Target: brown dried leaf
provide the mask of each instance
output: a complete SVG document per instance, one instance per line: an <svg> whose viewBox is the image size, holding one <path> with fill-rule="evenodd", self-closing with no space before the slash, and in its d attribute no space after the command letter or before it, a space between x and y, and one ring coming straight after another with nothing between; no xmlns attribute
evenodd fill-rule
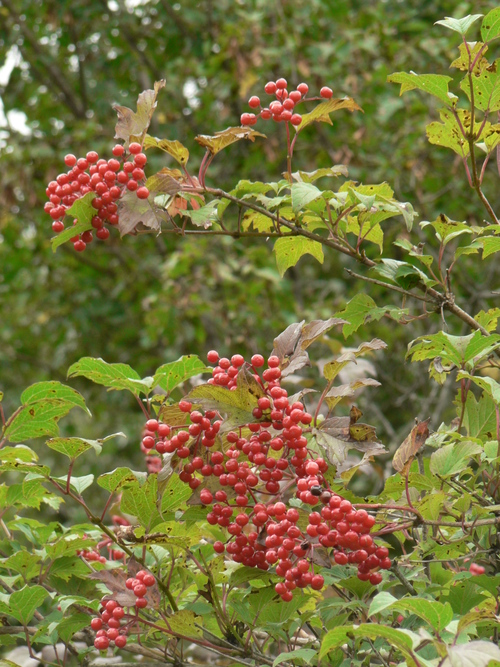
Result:
<svg viewBox="0 0 500 667"><path fill-rule="evenodd" d="M195 140L202 146L206 148L213 155L217 154L221 150L234 143L243 139L248 139L254 143L256 137L265 137L267 136L248 127L229 127L222 131L216 133L212 136L204 135L199 135L195 137Z"/></svg>
<svg viewBox="0 0 500 667"><path fill-rule="evenodd" d="M141 139L147 130L157 103L157 96L159 92L165 85L165 79L154 83L154 89L145 90L138 97L136 112L124 106L116 105L113 107L117 113L118 117L118 121L115 127L115 139L121 139L125 141L125 147L128 147L131 138L137 139Z"/></svg>
<svg viewBox="0 0 500 667"><path fill-rule="evenodd" d="M350 424L351 426L357 423L361 417L363 413L360 409L353 405L350 410Z"/></svg>
<svg viewBox="0 0 500 667"><path fill-rule="evenodd" d="M273 355L279 356L282 376L288 375L305 366L310 364L306 348L330 329L337 324L344 324L344 321L339 318L331 318L325 321L321 320L315 320L307 324L303 321L299 323L295 323L291 325L274 340Z"/></svg>
<svg viewBox="0 0 500 667"><path fill-rule="evenodd" d="M162 170L148 178L145 185L149 190L153 197L158 194L166 194L173 195L179 192L182 188L181 183L172 176L172 170L166 169L162 169Z"/></svg>
<svg viewBox="0 0 500 667"><path fill-rule="evenodd" d="M332 388L326 395L325 400L330 410L332 409L344 398L353 396L358 390L366 386L380 386L380 382L371 378L361 378L350 383L337 386Z"/></svg>
<svg viewBox="0 0 500 667"><path fill-rule="evenodd" d="M428 426L430 419L417 423L412 429L410 433L394 454L393 461L393 467L399 472L405 474L417 452L424 446L426 441L429 436L429 430Z"/></svg>
<svg viewBox="0 0 500 667"><path fill-rule="evenodd" d="M89 578L101 581L109 589L112 595L108 599L114 599L121 607L133 607L135 604L135 600L137 599L132 590L127 589L125 583L129 575L128 573L121 568L117 568L112 570L104 570L93 572L89 576Z"/></svg>
<svg viewBox="0 0 500 667"><path fill-rule="evenodd" d="M118 208L119 222L118 227L121 236L132 233L140 224L159 233L161 229L161 220L166 218L166 213L157 207L148 199L139 199L134 192L127 191L118 202Z"/></svg>

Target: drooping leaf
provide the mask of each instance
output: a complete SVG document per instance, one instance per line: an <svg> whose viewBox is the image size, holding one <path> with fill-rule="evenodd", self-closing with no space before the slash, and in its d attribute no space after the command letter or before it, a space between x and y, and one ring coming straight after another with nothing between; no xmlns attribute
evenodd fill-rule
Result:
<svg viewBox="0 0 500 667"><path fill-rule="evenodd" d="M157 139L147 134L144 139L143 148L146 149L153 148L158 148L172 156L179 164L184 165L188 162L189 156L189 152L187 148L177 140Z"/></svg>
<svg viewBox="0 0 500 667"><path fill-rule="evenodd" d="M130 484L141 484L145 482L147 477L147 473L140 471L132 471L131 469L124 467L119 467L113 471L101 475L97 480L98 485L111 493L112 492L118 491Z"/></svg>
<svg viewBox="0 0 500 667"><path fill-rule="evenodd" d="M80 393L72 388L55 381L48 381L34 384L23 392L21 396L22 407L14 417L7 422L3 435L11 442L20 442L26 439L40 437L45 435L57 436L59 431L58 426L59 419L66 415L72 408L79 407L90 414Z"/></svg>
<svg viewBox="0 0 500 667"><path fill-rule="evenodd" d="M460 56L449 65L462 71L469 71L471 65L476 61L473 70L474 75L484 67L488 65L488 61L484 57L488 49L483 42L469 42L465 43L461 43L458 48L459 48ZM479 52L481 52L481 56L477 58Z"/></svg>
<svg viewBox="0 0 500 667"><path fill-rule="evenodd" d="M312 664L312 662L317 654L317 650L310 648L300 648L287 652L281 653L275 658L273 662L272 667L277 667L284 662L292 661L295 666L297 660L303 661L308 665Z"/></svg>
<svg viewBox="0 0 500 667"><path fill-rule="evenodd" d="M95 383L106 387L110 390L127 390L136 395L141 393L148 394L152 387L152 377L142 380L136 371L126 364L118 363L107 363L102 358L83 357L68 369L68 377L85 377Z"/></svg>
<svg viewBox="0 0 500 667"><path fill-rule="evenodd" d="M352 112L355 111L362 111L361 107L351 98L346 96L346 97L339 99L332 98L319 104L310 112L303 115L301 123L295 127L296 132L299 132L309 125L314 122L324 122L333 125L332 121L330 117L330 113L342 109L346 109Z"/></svg>
<svg viewBox="0 0 500 667"><path fill-rule="evenodd" d="M473 234L473 230L464 222L459 222L449 219L446 215L440 214L433 222L423 221L420 223L421 227L431 226L435 230L438 240L445 245L458 236L465 233Z"/></svg>
<svg viewBox="0 0 500 667"><path fill-rule="evenodd" d="M322 246L320 242L301 236L284 236L277 239L274 245L273 252L275 253L277 266L280 275L283 276L287 269L296 265L300 258L305 254L309 254L315 257L321 265L324 260L324 255Z"/></svg>
<svg viewBox="0 0 500 667"><path fill-rule="evenodd" d="M135 193L127 190L118 201L118 212L119 220L118 227L121 236L134 232L140 225L159 233L161 229L161 221L166 218L166 212L157 207L154 203L151 196L146 199L139 199Z"/></svg>
<svg viewBox="0 0 500 667"><path fill-rule="evenodd" d="M130 141L137 139L141 140L147 131L157 104L157 97L160 90L164 87L166 82L163 80L154 83L154 89L149 89L142 92L139 96L137 102L137 110L136 112L126 107L118 105L114 105L113 107L117 114L118 120L115 126L115 139L124 141L126 149Z"/></svg>
<svg viewBox="0 0 500 667"><path fill-rule="evenodd" d="M340 324L344 324L344 320L334 317L327 320L315 320L306 324L304 321L289 325L279 336L274 339L272 354L279 357L282 376L288 375L309 364L309 358L306 350L314 341L318 339L334 326Z"/></svg>
<svg viewBox="0 0 500 667"><path fill-rule="evenodd" d="M428 623L434 631L441 632L453 620L453 610L449 603L442 604L436 601L415 597L413 598L403 598L393 603L392 608L401 611L407 611L418 616Z"/></svg>
<svg viewBox="0 0 500 667"><path fill-rule="evenodd" d="M496 307L497 308L492 308L487 311L481 311L475 315L474 319L484 328L489 332L494 331L497 327L498 320L500 317L500 308Z"/></svg>
<svg viewBox="0 0 500 667"><path fill-rule="evenodd" d="M221 200L215 199L204 206L197 209L183 211L183 215L190 218L191 222L195 225L207 229L212 226L213 223L218 221L218 206Z"/></svg>
<svg viewBox="0 0 500 667"><path fill-rule="evenodd" d="M174 195L181 191L182 187L182 183L172 175L172 170L165 168L151 176L146 180L145 185L149 190L151 199L160 194Z"/></svg>
<svg viewBox="0 0 500 667"><path fill-rule="evenodd" d="M255 379L249 369L243 366L238 373L236 390L232 391L224 387L211 384L205 384L197 386L188 394L186 398L196 404L200 405L206 410L215 410L227 417L221 430L225 431L255 421L252 412L257 406L258 399L264 396L263 388Z"/></svg>
<svg viewBox="0 0 500 667"><path fill-rule="evenodd" d="M261 213L254 211L248 211L243 217L241 224L243 231L247 231L251 228L257 231L262 232L269 232L273 231L274 227L273 221L267 216Z"/></svg>
<svg viewBox="0 0 500 667"><path fill-rule="evenodd" d="M208 367L201 361L197 355L184 355L176 361L165 364L158 368L153 378L153 387L158 386L162 388L168 394L176 387L194 376L210 372L212 369Z"/></svg>
<svg viewBox="0 0 500 667"><path fill-rule="evenodd" d="M408 436L396 451L393 460L393 466L399 473L407 470L413 459L420 449L424 446L429 434L429 430L428 426L430 418L415 425Z"/></svg>
<svg viewBox="0 0 500 667"><path fill-rule="evenodd" d="M182 609L169 616L166 621L171 631L175 634L186 637L201 637L204 631L195 624L201 624L202 618L198 616L192 611L186 609Z"/></svg>
<svg viewBox="0 0 500 667"><path fill-rule="evenodd" d="M387 81L401 84L400 95L406 92L417 88L436 97L448 105L455 106L458 99L457 96L449 92L449 82L453 79L447 76L435 74L426 74L420 75L413 72L398 72L388 76Z"/></svg>
<svg viewBox="0 0 500 667"><path fill-rule="evenodd" d="M247 139L254 142L256 137L265 137L265 135L248 127L229 127L222 131L216 132L214 136L202 135L198 135L194 138L200 145L204 147L213 155L214 155L228 146L243 139Z"/></svg>
<svg viewBox="0 0 500 667"><path fill-rule="evenodd" d="M436 21L434 25L441 25L453 31L458 33L463 36L465 35L474 22L483 17L483 14L475 14L466 16L460 19L456 19L451 17L445 17L445 19ZM487 41L483 37L483 41Z"/></svg>
<svg viewBox="0 0 500 667"><path fill-rule="evenodd" d="M76 459L82 454L92 448L98 456L102 450L103 443L117 436L126 437L125 434L120 432L111 435L101 439L93 440L78 437L56 438L49 439L46 443L48 447L65 455L72 459Z"/></svg>
<svg viewBox="0 0 500 667"><path fill-rule="evenodd" d="M67 642L71 640L75 633L88 626L88 614L82 612L78 612L63 618L57 625L57 632L62 641Z"/></svg>
<svg viewBox="0 0 500 667"><path fill-rule="evenodd" d="M96 196L96 192L87 192L84 196L79 198L73 203L71 207L66 210L66 217L70 217L73 221L75 219L79 222L72 224L66 229L53 238L51 241L52 248L54 252L61 245L68 241L73 237L86 231L92 229L91 221L97 210L92 205L92 201Z"/></svg>
<svg viewBox="0 0 500 667"><path fill-rule="evenodd" d="M499 37L500 35L500 8L497 7L493 9L484 16L481 26L481 36L484 42L489 42Z"/></svg>
<svg viewBox="0 0 500 667"><path fill-rule="evenodd" d="M325 396L325 400L330 410L332 410L339 402L345 398L354 396L356 392L365 387L370 386L380 386L380 382L371 378L361 378L350 383L333 387Z"/></svg>

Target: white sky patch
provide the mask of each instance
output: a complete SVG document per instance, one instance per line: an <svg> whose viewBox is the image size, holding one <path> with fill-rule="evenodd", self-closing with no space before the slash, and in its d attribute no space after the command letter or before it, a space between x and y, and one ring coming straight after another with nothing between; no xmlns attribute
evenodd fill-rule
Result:
<svg viewBox="0 0 500 667"><path fill-rule="evenodd" d="M27 125L27 116L21 110L12 110L5 114L3 102L0 97L0 147L6 145L1 136L6 133L1 132L1 128L8 128L20 132L21 134L28 135L31 133L30 129ZM5 61L0 68L0 86L4 87L8 85L12 71L22 63L22 58L18 47L14 45L7 53Z"/></svg>
<svg viewBox="0 0 500 667"><path fill-rule="evenodd" d="M183 86L183 95L186 99L188 104L191 109L197 109L200 105L200 101L198 95L200 91L197 83L194 78L188 78Z"/></svg>

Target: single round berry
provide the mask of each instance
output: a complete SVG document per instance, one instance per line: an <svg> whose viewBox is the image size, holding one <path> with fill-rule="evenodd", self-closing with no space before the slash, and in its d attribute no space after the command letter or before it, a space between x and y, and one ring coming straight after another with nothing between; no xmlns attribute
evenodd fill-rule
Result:
<svg viewBox="0 0 500 667"><path fill-rule="evenodd" d="M136 608L141 609L147 607L148 603L145 597L138 597L136 600L135 604Z"/></svg>
<svg viewBox="0 0 500 667"><path fill-rule="evenodd" d="M301 95L306 95L309 89L308 85L305 83L300 83L297 87L297 91L301 93Z"/></svg>
<svg viewBox="0 0 500 667"><path fill-rule="evenodd" d="M287 85L287 83L286 79L282 78L281 78L276 81L276 88L281 90L286 89Z"/></svg>
<svg viewBox="0 0 500 667"><path fill-rule="evenodd" d="M140 152L134 156L134 163L136 166L141 168L145 166L147 162L147 156L143 153Z"/></svg>
<svg viewBox="0 0 500 667"><path fill-rule="evenodd" d="M134 142L129 145L129 152L134 155L136 155L140 153L142 149L140 144L136 142Z"/></svg>
<svg viewBox="0 0 500 667"><path fill-rule="evenodd" d="M249 99L248 103L251 108L256 108L260 106L260 101L259 97L255 96L253 96Z"/></svg>
<svg viewBox="0 0 500 667"><path fill-rule="evenodd" d="M301 124L302 120L302 116L299 114L293 114L291 117L290 121L292 125L297 126Z"/></svg>
<svg viewBox="0 0 500 667"><path fill-rule="evenodd" d="M94 647L99 650L105 650L109 647L110 641L107 637L103 636L99 637L97 637L94 641Z"/></svg>
<svg viewBox="0 0 500 667"><path fill-rule="evenodd" d="M115 157L119 157L123 155L125 151L123 146L119 144L118 144L113 147L112 152Z"/></svg>
<svg viewBox="0 0 500 667"><path fill-rule="evenodd" d="M123 635L119 635L114 641L116 647L119 648L123 648L126 646L127 642L127 637Z"/></svg>
<svg viewBox="0 0 500 667"><path fill-rule="evenodd" d="M326 99L328 99L332 98L333 94L333 92L331 88L324 86L326 87L322 87L320 91L320 96Z"/></svg>
<svg viewBox="0 0 500 667"><path fill-rule="evenodd" d="M264 89L267 94L273 94L276 92L277 86L275 82L271 81L265 85ZM286 84L285 82L285 86L286 88Z"/></svg>
<svg viewBox="0 0 500 667"><path fill-rule="evenodd" d="M263 356L259 354L254 354L251 359L251 363L255 368L262 367L264 364L264 358Z"/></svg>
<svg viewBox="0 0 500 667"><path fill-rule="evenodd" d="M77 252L81 252L85 250L86 246L86 243L82 240L78 240L74 242L74 248Z"/></svg>
<svg viewBox="0 0 500 667"><path fill-rule="evenodd" d="M146 199L148 198L150 193L148 188L144 186L137 188L136 194L139 199Z"/></svg>
<svg viewBox="0 0 500 667"><path fill-rule="evenodd" d="M67 154L64 158L64 160L65 164L69 167L73 167L77 162L77 157L72 154Z"/></svg>
<svg viewBox="0 0 500 667"><path fill-rule="evenodd" d="M91 621L91 628L95 631L97 631L101 629L103 625L102 619L100 618L93 618Z"/></svg>
<svg viewBox="0 0 500 667"><path fill-rule="evenodd" d="M60 220L55 220L52 224L52 229L55 233L59 233L64 230L64 223Z"/></svg>

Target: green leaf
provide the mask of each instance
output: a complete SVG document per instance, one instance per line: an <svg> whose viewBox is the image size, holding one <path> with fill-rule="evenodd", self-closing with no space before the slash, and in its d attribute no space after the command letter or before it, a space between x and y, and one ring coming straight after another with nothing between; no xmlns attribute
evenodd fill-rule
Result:
<svg viewBox="0 0 500 667"><path fill-rule="evenodd" d="M191 487L180 480L178 474L172 474L169 478L165 486L161 492L161 510L163 514L180 510L192 494Z"/></svg>
<svg viewBox="0 0 500 667"><path fill-rule="evenodd" d="M484 42L488 42L493 40L500 36L500 9L498 7L493 9L488 13L484 17L481 26L481 35Z"/></svg>
<svg viewBox="0 0 500 667"><path fill-rule="evenodd" d="M292 208L295 214L297 213L307 206L308 203L322 196L322 191L311 183L295 183L291 185Z"/></svg>
<svg viewBox="0 0 500 667"><path fill-rule="evenodd" d="M207 229L212 226L213 223L218 221L218 207L220 203L220 199L215 199L206 205L197 209L181 211L183 215L190 218L191 222L195 225Z"/></svg>
<svg viewBox="0 0 500 667"><path fill-rule="evenodd" d="M485 440L491 440L495 437L496 429L496 415L495 404L492 398L488 393L484 392L477 401L472 391L468 391L467 396L463 421L463 425L466 430L468 436Z"/></svg>
<svg viewBox="0 0 500 667"><path fill-rule="evenodd" d="M57 626L57 633L63 642L69 642L75 633L89 625L89 615L82 612L79 612L63 618Z"/></svg>
<svg viewBox="0 0 500 667"><path fill-rule="evenodd" d="M472 234L473 230L464 222L457 222L450 219L445 214L440 214L434 222L423 221L420 223L421 227L432 226L436 233L437 239L445 245L450 241L460 235L466 233Z"/></svg>
<svg viewBox="0 0 500 667"><path fill-rule="evenodd" d="M475 242L483 248L482 256L483 260L490 255L496 253L500 251L500 236L489 236L476 239Z"/></svg>
<svg viewBox="0 0 500 667"><path fill-rule="evenodd" d="M188 162L189 156L189 152L187 148L177 140L157 139L147 134L144 139L143 149L158 148L172 156L179 164L184 165Z"/></svg>
<svg viewBox="0 0 500 667"><path fill-rule="evenodd" d="M207 373L213 371L201 361L197 355L184 355L176 361L165 364L158 368L153 378L153 387L158 386L169 394L174 388L188 380L190 378L203 373Z"/></svg>
<svg viewBox="0 0 500 667"><path fill-rule="evenodd" d="M96 210L92 205L92 201L96 196L96 192L87 192L84 196L79 198L73 203L71 207L67 209L65 215L71 217L73 223L74 218L79 221L74 225L72 223L71 226L64 230L51 240L52 248L54 252L58 247L72 238L92 228L91 219L96 214Z"/></svg>
<svg viewBox="0 0 500 667"><path fill-rule="evenodd" d="M222 429L227 431L255 420L252 413L257 406L258 399L264 395L262 387L257 382L249 370L244 367L237 374L237 388L233 391L221 386L210 384L199 385L192 390L186 398L194 403L201 405L206 410L215 410L226 416Z"/></svg>
<svg viewBox="0 0 500 667"><path fill-rule="evenodd" d="M131 469L124 467L119 467L113 471L102 475L97 480L97 484L111 493L120 490L126 486L131 484L135 485L144 483L147 478L147 472L132 471Z"/></svg>
<svg viewBox="0 0 500 667"><path fill-rule="evenodd" d="M165 85L165 81L161 80L154 83L154 89L149 89L144 91L138 96L136 112L126 107L118 105L112 106L118 116L118 120L115 127L115 139L123 139L126 147L132 138L142 140L148 128L157 104L157 97L159 92Z"/></svg>
<svg viewBox="0 0 500 667"><path fill-rule="evenodd" d="M156 475L150 475L142 486L137 485L125 486L122 491L121 510L126 514L130 514L139 520L140 525L148 529L152 528L162 520L157 508L157 479Z"/></svg>
<svg viewBox="0 0 500 667"><path fill-rule="evenodd" d="M417 88L436 97L448 105L455 106L458 99L457 96L449 92L448 85L452 78L447 76L435 74L427 74L419 75L414 72L398 72L388 76L387 81L401 84L400 96L406 92Z"/></svg>
<svg viewBox="0 0 500 667"><path fill-rule="evenodd" d="M472 25L479 19L483 17L483 14L475 14L466 16L460 19L456 19L451 17L445 17L445 19L441 20L435 22L435 25L441 25L464 36ZM487 41L484 38L483 36L483 41Z"/></svg>
<svg viewBox="0 0 500 667"><path fill-rule="evenodd" d="M229 127L222 131L216 132L214 136L202 135L198 135L195 137L195 141L208 150L213 156L228 146L243 139L247 139L254 142L256 137L265 137L267 136L248 127Z"/></svg>
<svg viewBox="0 0 500 667"><path fill-rule="evenodd" d="M433 122L426 126L427 137L430 143L451 149L461 157L465 158L469 155L470 149L468 141L464 136L454 115L448 109L439 111L442 122ZM470 112L463 109L455 110L466 133L470 128ZM475 122L474 131L479 130L479 126Z"/></svg>
<svg viewBox="0 0 500 667"><path fill-rule="evenodd" d="M378 307L371 297L366 294L360 293L348 302L345 309L336 313L334 317L341 317L349 322L344 325L342 330L344 338L348 338L351 334L358 330L361 325L370 321L377 321L387 314L392 314L396 315L395 310L401 315L405 312L388 306L384 307Z"/></svg>
<svg viewBox="0 0 500 667"><path fill-rule="evenodd" d="M393 595L386 591L383 591L374 596L369 608L368 616L372 616L381 612L386 609L390 608L398 600Z"/></svg>
<svg viewBox="0 0 500 667"><path fill-rule="evenodd" d="M340 109L346 109L352 112L355 111L362 111L361 107L359 107L353 99L346 96L341 99L336 99L332 98L319 104L310 112L303 115L301 123L295 127L296 132L299 132L309 125L314 122L324 122L331 125L333 124L329 114Z"/></svg>
<svg viewBox="0 0 500 667"><path fill-rule="evenodd" d="M398 649L406 656L408 656L412 650L413 644L411 637L404 632L387 626L376 624L362 624L353 629L353 634L357 637L364 639L369 638L373 640L381 638L385 639L391 646Z"/></svg>
<svg viewBox="0 0 500 667"><path fill-rule="evenodd" d="M319 242L303 237L298 236L290 237L285 236L277 239L275 243L273 251L276 256L276 261L279 273L282 277L287 269L296 265L300 258L306 254L310 254L322 264L324 260L324 255L322 246Z"/></svg>
<svg viewBox="0 0 500 667"><path fill-rule="evenodd" d="M40 607L48 595L46 589L39 585L31 586L26 585L21 589L11 594L9 604L11 614L23 625L28 625L32 618L37 608Z"/></svg>
<svg viewBox="0 0 500 667"><path fill-rule="evenodd" d="M481 377L473 376L468 373L463 371L459 371L457 375L457 381L461 379L469 379L484 390L493 400L497 405L500 405L500 384L490 377Z"/></svg>
<svg viewBox="0 0 500 667"><path fill-rule="evenodd" d="M199 637L203 636L203 630L196 625L202 623L202 618L193 612L186 609L182 609L168 617L168 625L174 633L187 637Z"/></svg>
<svg viewBox="0 0 500 667"><path fill-rule="evenodd" d="M467 467L471 457L482 452L481 446L476 443L469 441L464 441L442 447L431 455L430 464L430 470L433 474L437 474L443 476L450 476L462 471Z"/></svg>
<svg viewBox="0 0 500 667"><path fill-rule="evenodd" d="M443 604L434 600L429 600L417 597L400 599L391 606L398 611L407 611L420 617L432 627L436 631L441 632L453 619L453 610L449 603Z"/></svg>
<svg viewBox="0 0 500 667"><path fill-rule="evenodd" d="M337 177L341 175L347 177L348 175L348 171L346 166L341 164L330 167L317 169L311 172L305 172L300 170L291 174L295 181L305 183L312 183L320 178L328 176Z"/></svg>
<svg viewBox="0 0 500 667"><path fill-rule="evenodd" d="M141 393L148 394L152 387L151 379L142 380L136 371L132 369L129 365L120 363L107 363L103 359L99 358L84 357L70 367L68 371L68 377L84 377L97 384L108 387L108 390L127 390L137 396Z"/></svg>
<svg viewBox="0 0 500 667"><path fill-rule="evenodd" d="M347 635L352 632L354 626L344 626L336 627L328 631L324 636L321 645L319 656L320 660L332 650L337 648L346 643Z"/></svg>
<svg viewBox="0 0 500 667"><path fill-rule="evenodd" d="M472 85L474 97L474 106L483 111L488 111L492 112L500 109L500 72L499 68L500 60L499 58L495 62L488 66L480 69L472 75ZM460 82L460 87L465 93L470 101L471 98L470 83L468 75Z"/></svg>
<svg viewBox="0 0 500 667"><path fill-rule="evenodd" d="M93 448L96 454L100 454L102 450L102 441L91 440L75 437L68 438L57 438L49 439L46 443L48 447L65 455L72 459L75 459L88 450Z"/></svg>
<svg viewBox="0 0 500 667"><path fill-rule="evenodd" d="M278 602L272 602L266 605L261 612L258 620L261 627L280 628L291 620L297 617L297 610L303 605L307 598L302 595L297 595L284 605L281 600Z"/></svg>
<svg viewBox="0 0 500 667"><path fill-rule="evenodd" d="M58 435L58 420L64 416L74 407L80 407L90 415L82 395L72 388L54 381L36 383L24 391L21 396L22 407L12 420L8 420L3 435L11 442L19 442L23 440L47 435L52 436Z"/></svg>
<svg viewBox="0 0 500 667"><path fill-rule="evenodd" d="M485 329L489 332L494 331L497 327L497 323L500 316L500 308L496 307L497 308L492 308L487 311L481 311L474 316L474 319Z"/></svg>
<svg viewBox="0 0 500 667"><path fill-rule="evenodd" d="M93 473L88 475L78 477L74 476L71 477L70 484L76 491L80 495L88 488L91 486L94 480L94 476ZM55 479L66 484L67 476L63 476L61 477L56 477Z"/></svg>
<svg viewBox="0 0 500 667"><path fill-rule="evenodd" d="M39 575L40 571L40 566L41 560L39 556L24 550L16 553L2 560L2 566L17 573L21 574L24 580L28 581L35 576Z"/></svg>
<svg viewBox="0 0 500 667"><path fill-rule="evenodd" d="M314 649L308 648L301 648L286 652L281 653L274 659L272 667L276 667L283 662L287 662L291 660L294 665L296 660L302 660L309 664L313 661L318 652Z"/></svg>

